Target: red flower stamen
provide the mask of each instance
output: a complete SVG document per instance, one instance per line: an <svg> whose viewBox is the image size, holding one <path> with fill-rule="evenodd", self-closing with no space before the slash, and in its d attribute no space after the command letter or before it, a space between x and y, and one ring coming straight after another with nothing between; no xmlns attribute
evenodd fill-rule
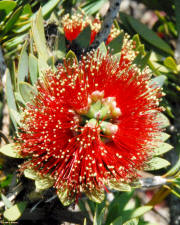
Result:
<svg viewBox="0 0 180 225"><path fill-rule="evenodd" d="M63 65L59 65L56 73L48 71L42 80L40 79L37 86L38 93L34 100L33 104L28 103L28 107L24 111L23 125L19 136L20 149L22 157L28 157L29 161L22 166L23 170L29 167L38 172L43 176L50 176L54 181L54 187L61 193L63 192L67 194L66 199L70 200L77 199L84 192L89 196L93 196L105 189L106 186L110 186L124 182L129 182L135 179L138 175L138 170L143 169L146 162L151 157L153 145L157 140L156 136L161 130L156 117L161 108L158 105L161 93L158 87L153 87L150 83L150 72L147 68L141 71L132 63L135 56L133 52L131 42L125 41L126 45L123 47L121 57L119 61L114 60L108 52L106 57L92 51L87 56L83 56L80 63L75 61L71 66L67 60Z"/></svg>

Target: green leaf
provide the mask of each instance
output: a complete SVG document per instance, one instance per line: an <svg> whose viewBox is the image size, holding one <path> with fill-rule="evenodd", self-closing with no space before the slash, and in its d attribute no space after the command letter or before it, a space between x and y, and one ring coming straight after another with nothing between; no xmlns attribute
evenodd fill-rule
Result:
<svg viewBox="0 0 180 225"><path fill-rule="evenodd" d="M22 125L20 121L21 119L20 113L19 113L16 111L12 109L10 109L10 112L13 117L15 120L18 126L21 126Z"/></svg>
<svg viewBox="0 0 180 225"><path fill-rule="evenodd" d="M85 192L85 193L90 200L96 202L97 203L101 203L104 199L105 195L103 190L91 190L93 191Z"/></svg>
<svg viewBox="0 0 180 225"><path fill-rule="evenodd" d="M5 73L6 75L6 85L5 90L6 88L6 94L7 102L9 110L9 112L11 108L12 109L16 111L17 111L17 109L15 99L12 85L11 78L8 68ZM10 111L10 116L15 128L17 129L17 124L15 119L11 113Z"/></svg>
<svg viewBox="0 0 180 225"><path fill-rule="evenodd" d="M175 178L177 179L174 179L173 183L180 185L180 178Z"/></svg>
<svg viewBox="0 0 180 225"><path fill-rule="evenodd" d="M83 225L87 225L87 222L85 217Z"/></svg>
<svg viewBox="0 0 180 225"><path fill-rule="evenodd" d="M145 40L149 43L161 50L169 54L173 55L173 52L169 45L164 41L160 38L151 30L145 25L141 23L137 20L134 18L130 16L126 15L127 18L130 24L135 31Z"/></svg>
<svg viewBox="0 0 180 225"><path fill-rule="evenodd" d="M140 65L142 58L142 53L140 52L135 58L132 63L138 65Z"/></svg>
<svg viewBox="0 0 180 225"><path fill-rule="evenodd" d="M66 47L65 38L63 34L61 33L59 27L58 30L58 36L56 40L55 41L55 48L54 55L59 59L61 59L65 57L66 53Z"/></svg>
<svg viewBox="0 0 180 225"><path fill-rule="evenodd" d="M30 53L29 56L29 66L30 78L33 85L36 84L38 76L38 60L35 56Z"/></svg>
<svg viewBox="0 0 180 225"><path fill-rule="evenodd" d="M119 193L116 195L115 196L114 200L111 202L108 208L108 212L106 222L105 224L108 225L112 222L118 217L122 214L123 210L127 205L130 199L132 198L134 191L130 191L132 192L128 192L122 193L124 194Z"/></svg>
<svg viewBox="0 0 180 225"><path fill-rule="evenodd" d="M39 77L42 77L44 75L45 71L49 69L49 67L47 63L47 61L46 61L41 57L39 57L38 60L38 65Z"/></svg>
<svg viewBox="0 0 180 225"><path fill-rule="evenodd" d="M116 38L111 41L108 45L112 50L113 48L113 52L111 53L115 54L121 51L123 43L124 36L124 32L121 32Z"/></svg>
<svg viewBox="0 0 180 225"><path fill-rule="evenodd" d="M14 92L16 101L18 105L23 106L25 106L26 105L20 93L18 92ZM16 122L17 122L17 121L16 120Z"/></svg>
<svg viewBox="0 0 180 225"><path fill-rule="evenodd" d="M157 148L153 149L153 153L154 151L153 155L156 156L161 155L173 149L173 148L174 147L169 144L161 142L160 141L157 145Z"/></svg>
<svg viewBox="0 0 180 225"><path fill-rule="evenodd" d="M139 35L137 34L135 34L132 39L134 42L135 40L136 46L135 50L139 49L138 48L141 44L139 37Z"/></svg>
<svg viewBox="0 0 180 225"><path fill-rule="evenodd" d="M23 9L22 5L21 7L18 7L15 11L10 17L6 23L5 24L3 31L0 35L2 38L6 33L7 35L7 32L11 30L13 26L19 18L23 10Z"/></svg>
<svg viewBox="0 0 180 225"><path fill-rule="evenodd" d="M150 82L151 85L154 84L158 86L158 87L162 87L167 78L165 77L167 76L161 75L156 77L152 79L151 80L151 84Z"/></svg>
<svg viewBox="0 0 180 225"><path fill-rule="evenodd" d="M180 35L180 12L179 14L180 10L180 1L179 0L175 0L175 10L176 22L177 32L178 30L178 35Z"/></svg>
<svg viewBox="0 0 180 225"><path fill-rule="evenodd" d="M96 205L96 209L93 222L93 225L102 225L104 217L105 212L105 208L102 209L99 215L98 214L98 208Z"/></svg>
<svg viewBox="0 0 180 225"><path fill-rule="evenodd" d="M60 7L60 6L63 2L63 0L50 0L52 1L48 1L42 8L42 13L43 17L47 16L52 10L53 12L53 10L57 5ZM58 5L58 4L59 2L61 4Z"/></svg>
<svg viewBox="0 0 180 225"><path fill-rule="evenodd" d="M21 217L26 207L27 203L25 202L20 202L16 204L10 208L4 211L3 216L9 221L15 221Z"/></svg>
<svg viewBox="0 0 180 225"><path fill-rule="evenodd" d="M134 210L131 216L131 218L134 218L139 217L143 215L147 212L151 210L153 207L154 206L142 206Z"/></svg>
<svg viewBox="0 0 180 225"><path fill-rule="evenodd" d="M166 160L162 158L158 157L155 157L153 158L149 161L148 161L144 170L149 171L158 170L166 167L170 165L170 163Z"/></svg>
<svg viewBox="0 0 180 225"><path fill-rule="evenodd" d="M34 180L39 179L40 176L38 174L35 170L31 169L25 169L24 171L24 175L26 178L33 179Z"/></svg>
<svg viewBox="0 0 180 225"><path fill-rule="evenodd" d="M75 41L78 45L79 46L82 48L87 48L89 45L91 37L91 30L90 26L86 26L83 30L78 36L75 40Z"/></svg>
<svg viewBox="0 0 180 225"><path fill-rule="evenodd" d="M61 202L64 206L67 206L71 204L74 200L74 198L72 198L69 196L69 192L68 189L64 189L66 190L59 190L58 189L57 194Z"/></svg>
<svg viewBox="0 0 180 225"><path fill-rule="evenodd" d="M43 20L42 13L42 9L40 9L37 14L35 18L32 23L32 32L34 41L37 49L38 55L41 58L46 62L48 58L48 54L46 42L44 30Z"/></svg>
<svg viewBox="0 0 180 225"><path fill-rule="evenodd" d="M122 215L123 223L123 225L126 221L127 223L127 220L134 219L134 218L142 216L147 212L153 208L152 206L143 206L133 209L123 211L121 215Z"/></svg>
<svg viewBox="0 0 180 225"><path fill-rule="evenodd" d="M25 102L25 103L30 102L32 102L33 98L37 95L37 92L35 88L28 83L24 82L20 82L19 85L19 90L22 97Z"/></svg>
<svg viewBox="0 0 180 225"><path fill-rule="evenodd" d="M15 7L16 6L16 2L7 0L7 1L5 0L4 1L0 1L0 21L4 21L3 20L11 11L12 13L12 11Z"/></svg>
<svg viewBox="0 0 180 225"><path fill-rule="evenodd" d="M71 65L75 62L78 62L76 55L72 50L69 50L67 54L66 55L66 60L68 60L69 61Z"/></svg>
<svg viewBox="0 0 180 225"><path fill-rule="evenodd" d="M125 225L138 225L139 219L138 218L134 218L130 220L129 220L122 224Z"/></svg>
<svg viewBox="0 0 180 225"><path fill-rule="evenodd" d="M26 78L28 74L28 55L26 51L27 45L27 41L26 41L22 49L19 60L18 69L17 79L18 81L17 83L19 84L20 82L25 80L25 76Z"/></svg>
<svg viewBox="0 0 180 225"><path fill-rule="evenodd" d="M164 128L169 126L170 124L169 119L162 113L158 113L157 118L156 117L157 122L159 122L161 128Z"/></svg>
<svg viewBox="0 0 180 225"><path fill-rule="evenodd" d="M165 66L172 70L176 73L178 72L177 65L174 59L170 56L166 58L165 57L164 64Z"/></svg>
<svg viewBox="0 0 180 225"><path fill-rule="evenodd" d="M35 180L35 185L38 190L44 190L49 188L53 186L54 182L54 180L49 177L43 178L39 177L38 180Z"/></svg>
<svg viewBox="0 0 180 225"><path fill-rule="evenodd" d="M116 218L110 225L122 225L122 216L120 216Z"/></svg>
<svg viewBox="0 0 180 225"><path fill-rule="evenodd" d="M115 181L110 181L109 180L108 185L111 189L114 189L120 191L129 191L127 192L131 191L131 189L130 185L122 183L114 182Z"/></svg>
<svg viewBox="0 0 180 225"><path fill-rule="evenodd" d="M12 143L10 144L5 145L0 148L0 153L1 153L7 156L15 158L22 158L22 157L19 153L17 148L17 144Z"/></svg>
<svg viewBox="0 0 180 225"><path fill-rule="evenodd" d="M144 57L142 59L140 63L141 68L143 69L148 63L151 53L152 52L147 52L149 53L146 53Z"/></svg>
<svg viewBox="0 0 180 225"><path fill-rule="evenodd" d="M97 0L95 1L85 1L87 2L82 8L85 12L87 14L91 14L91 15L95 13L100 10L107 0Z"/></svg>
<svg viewBox="0 0 180 225"><path fill-rule="evenodd" d="M158 139L160 139L162 141L166 141L170 136L170 135L164 132L161 132L158 137Z"/></svg>
<svg viewBox="0 0 180 225"><path fill-rule="evenodd" d="M9 208L13 206L12 202L4 195L1 193L1 197L3 201L6 208Z"/></svg>
<svg viewBox="0 0 180 225"><path fill-rule="evenodd" d="M96 52L99 51L99 52L101 56L105 56L107 54L107 50L106 46L104 42L102 42L97 49Z"/></svg>

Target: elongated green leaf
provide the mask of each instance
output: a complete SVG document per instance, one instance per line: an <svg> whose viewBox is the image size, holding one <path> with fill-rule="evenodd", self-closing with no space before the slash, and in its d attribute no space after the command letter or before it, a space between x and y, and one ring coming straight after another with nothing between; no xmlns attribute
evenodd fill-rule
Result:
<svg viewBox="0 0 180 225"><path fill-rule="evenodd" d="M49 16L47 15L57 6L58 2L60 7L60 4L64 1L62 0L50 0L52 1L48 1L42 8L42 13L43 17ZM18 33L21 33L29 29L31 25L29 22L28 24L27 24L23 26L19 29L18 28ZM32 15L31 19L35 19L35 18L37 15L37 13L36 13Z"/></svg>
<svg viewBox="0 0 180 225"><path fill-rule="evenodd" d="M66 206L70 205L74 200L74 198L70 198L68 194L69 192L67 188L66 190L60 191L62 190L58 190L57 193L58 196L63 205Z"/></svg>
<svg viewBox="0 0 180 225"><path fill-rule="evenodd" d="M165 66L177 73L178 72L177 65L175 61L172 57L168 56L170 57L165 58L164 63Z"/></svg>
<svg viewBox="0 0 180 225"><path fill-rule="evenodd" d="M180 34L180 1L179 0L175 0L175 11L176 21L176 25L178 33L179 36Z"/></svg>
<svg viewBox="0 0 180 225"><path fill-rule="evenodd" d="M89 46L91 35L91 30L90 26L86 26L88 27L84 27L86 28L84 29L83 30L78 36L75 40L75 41L78 45L79 46L82 48L87 48Z"/></svg>
<svg viewBox="0 0 180 225"><path fill-rule="evenodd" d="M128 222L123 223L123 225L138 225L139 219L137 218L133 218L133 219L126 221Z"/></svg>
<svg viewBox="0 0 180 225"><path fill-rule="evenodd" d="M11 30L13 26L19 18L23 10L23 9L22 5L21 7L18 7L15 11L10 17L6 23L2 33L0 35L2 37L10 30Z"/></svg>
<svg viewBox="0 0 180 225"><path fill-rule="evenodd" d="M59 29L58 30L58 37L55 42L55 48L54 55L59 59L61 59L65 57L66 53L66 47L65 38L63 34L61 33Z"/></svg>
<svg viewBox="0 0 180 225"><path fill-rule="evenodd" d="M24 176L30 179L37 180L35 179L39 179L39 174L38 176L37 172L32 169L25 169L24 172Z"/></svg>
<svg viewBox="0 0 180 225"><path fill-rule="evenodd" d="M170 123L168 119L163 113L159 113L157 116L157 122L161 123L160 124L160 127L163 128L167 127L171 124Z"/></svg>
<svg viewBox="0 0 180 225"><path fill-rule="evenodd" d="M20 202L10 208L4 211L3 216L9 221L15 221L21 217L26 207L27 203L25 202Z"/></svg>
<svg viewBox="0 0 180 225"><path fill-rule="evenodd" d="M20 93L18 92L14 92L16 101L18 105L23 106L25 106L25 102L22 97Z"/></svg>
<svg viewBox="0 0 180 225"><path fill-rule="evenodd" d="M48 1L42 8L42 13L43 17L47 16L57 5L60 7L61 3L62 5L63 0L50 0L52 1ZM57 4L59 3L59 5Z"/></svg>
<svg viewBox="0 0 180 225"><path fill-rule="evenodd" d="M15 7L16 6L16 2L7 0L8 1L3 0L5 1L0 1L0 21L4 21L3 20L11 11L12 13L12 11Z"/></svg>
<svg viewBox="0 0 180 225"><path fill-rule="evenodd" d="M25 103L30 102L32 102L33 98L36 96L37 92L35 88L28 83L24 82L20 82L19 85L19 90L22 97L25 102Z"/></svg>
<svg viewBox="0 0 180 225"><path fill-rule="evenodd" d="M107 54L107 50L106 46L104 42L102 42L99 46L97 50L98 52L99 50L99 53L103 56L105 56Z"/></svg>
<svg viewBox="0 0 180 225"><path fill-rule="evenodd" d="M146 53L144 57L142 59L140 65L142 69L146 66L147 66L151 53L152 52L147 52L149 53Z"/></svg>
<svg viewBox="0 0 180 225"><path fill-rule="evenodd" d="M104 199L105 195L103 189L102 191L98 190L96 190L92 191L86 192L87 197L91 200L97 203L101 203Z"/></svg>
<svg viewBox="0 0 180 225"><path fill-rule="evenodd" d="M107 0L98 0L94 1L87 1L87 3L82 7L83 9L86 13L86 14L90 14L91 15L95 13L100 10Z"/></svg>
<svg viewBox="0 0 180 225"><path fill-rule="evenodd" d="M53 186L54 182L55 181L49 178L40 178L37 180L35 180L35 185L38 190L44 190L49 188Z"/></svg>
<svg viewBox="0 0 180 225"><path fill-rule="evenodd" d="M18 126L21 126L21 121L20 123L21 118L20 113L19 114L16 110L10 109L10 112L15 120Z"/></svg>
<svg viewBox="0 0 180 225"><path fill-rule="evenodd" d="M15 158L22 158L22 157L19 153L17 147L18 146L13 143L12 143L10 144L5 145L0 148L0 153L1 153L7 156Z"/></svg>
<svg viewBox="0 0 180 225"><path fill-rule="evenodd" d="M32 29L33 39L34 39L37 50L39 57L40 57L46 62L48 58L48 53L47 49L45 36L44 29L42 13L42 9L40 9L37 14L35 19L33 20L32 25Z"/></svg>
<svg viewBox="0 0 180 225"><path fill-rule="evenodd" d="M142 206L134 210L131 216L131 218L134 218L139 217L143 215L147 212L151 210L153 207L151 206Z"/></svg>
<svg viewBox="0 0 180 225"><path fill-rule="evenodd" d="M38 60L38 67L39 77L42 77L46 71L47 70L51 67L48 66L47 60L46 62L42 57L39 57Z"/></svg>
<svg viewBox="0 0 180 225"><path fill-rule="evenodd" d="M170 136L169 134L163 132L162 131L158 137L158 139L162 141L166 141Z"/></svg>
<svg viewBox="0 0 180 225"><path fill-rule="evenodd" d="M118 217L119 217L120 214L121 216L124 209L127 205L129 201L133 195L134 192L132 191L130 192L126 192L122 194L118 193L118 194L115 198L110 204L108 208L108 212L106 222L105 224L108 225L112 222Z"/></svg>
<svg viewBox="0 0 180 225"><path fill-rule="evenodd" d="M108 184L109 187L116 190L121 191L129 191L127 192L131 191L131 187L127 184L115 182L113 181L109 181Z"/></svg>
<svg viewBox="0 0 180 225"><path fill-rule="evenodd" d="M167 76L161 75L159 76L158 76L154 78L151 80L151 84L155 84L155 86L162 87L167 78L165 77Z"/></svg>
<svg viewBox="0 0 180 225"><path fill-rule="evenodd" d="M162 155L163 154L173 149L173 148L174 147L169 144L161 142L160 141L157 145L157 149L156 147L153 151L154 151L154 156Z"/></svg>
<svg viewBox="0 0 180 225"><path fill-rule="evenodd" d="M93 225L102 225L104 217L105 212L105 208L102 209L99 215L98 214L98 208L96 205L96 209L93 222Z"/></svg>
<svg viewBox="0 0 180 225"><path fill-rule="evenodd" d="M151 159L147 164L145 168L146 171L150 171L157 170L164 168L170 165L170 164L171 163L166 160L162 158L158 157L155 157Z"/></svg>
<svg viewBox="0 0 180 225"><path fill-rule="evenodd" d="M37 82L38 74L38 60L34 55L30 54L29 57L29 67L30 77L32 84L35 84Z"/></svg>
<svg viewBox="0 0 180 225"><path fill-rule="evenodd" d="M120 216L116 218L110 225L122 225L122 216Z"/></svg>
<svg viewBox="0 0 180 225"><path fill-rule="evenodd" d="M22 81L24 81L26 76L28 75L28 55L26 51L27 45L27 41L26 41L22 49L19 60L18 70L18 74L17 81L18 79L18 84Z"/></svg>
<svg viewBox="0 0 180 225"><path fill-rule="evenodd" d="M164 41L160 38L151 30L145 25L139 22L139 21L132 17L126 15L127 18L130 24L135 31L144 39L149 43L161 50L169 54L173 55L173 52L169 45Z"/></svg>
<svg viewBox="0 0 180 225"><path fill-rule="evenodd" d="M142 53L140 52L135 58L132 63L138 65L140 65L142 58Z"/></svg>
<svg viewBox="0 0 180 225"><path fill-rule="evenodd" d="M112 50L113 48L113 54L115 54L121 51L123 43L124 36L124 32L121 32L116 38L111 41L108 45Z"/></svg>
<svg viewBox="0 0 180 225"><path fill-rule="evenodd" d="M9 199L4 195L1 193L1 197L3 201L5 206L7 207L5 208L9 208L13 206L13 205Z"/></svg>
<svg viewBox="0 0 180 225"><path fill-rule="evenodd" d="M12 109L16 111L17 111L16 102L15 104L15 99L14 95L13 90L11 79L11 78L8 68L5 73L6 75L6 94L7 102L9 110L9 112L11 108ZM17 124L15 119L11 113L10 111L10 116L15 128L17 129Z"/></svg>
<svg viewBox="0 0 180 225"><path fill-rule="evenodd" d="M136 45L135 46L135 50L137 50L140 44L141 44L140 39L138 34L135 34L132 39L133 39L134 42L135 40Z"/></svg>
<svg viewBox="0 0 180 225"><path fill-rule="evenodd" d="M73 62L78 62L77 58L75 54L72 50L69 50L67 54L66 55L66 61L67 59L70 63L71 64L75 63Z"/></svg>
<svg viewBox="0 0 180 225"><path fill-rule="evenodd" d="M86 219L85 217L83 225L87 225Z"/></svg>
<svg viewBox="0 0 180 225"><path fill-rule="evenodd" d="M124 210L121 215L122 215L123 223L123 224L128 221L132 219L137 218L143 215L154 207L150 206L142 206L140 207L139 207L135 209Z"/></svg>

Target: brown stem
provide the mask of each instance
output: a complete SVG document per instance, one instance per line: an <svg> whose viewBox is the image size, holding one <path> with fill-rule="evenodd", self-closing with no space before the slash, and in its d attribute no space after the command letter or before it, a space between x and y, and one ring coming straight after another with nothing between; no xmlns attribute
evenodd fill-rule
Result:
<svg viewBox="0 0 180 225"><path fill-rule="evenodd" d="M120 7L121 0L111 0L110 3L110 5L106 15L105 15L102 26L100 31L96 36L94 41L88 50L94 49L98 47L101 42L105 42L107 39L114 20L116 18L119 11Z"/></svg>
<svg viewBox="0 0 180 225"><path fill-rule="evenodd" d="M3 134L1 130L0 132L0 138L1 138L6 142L4 143L9 144L10 143L7 137L5 137L7 136Z"/></svg>

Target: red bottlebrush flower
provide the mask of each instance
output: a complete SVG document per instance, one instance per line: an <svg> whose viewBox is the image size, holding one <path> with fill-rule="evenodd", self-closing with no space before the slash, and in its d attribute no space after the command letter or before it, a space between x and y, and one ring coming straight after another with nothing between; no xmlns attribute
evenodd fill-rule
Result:
<svg viewBox="0 0 180 225"><path fill-rule="evenodd" d="M100 31L101 27L101 21L100 20L96 18L96 20L95 18L91 25L91 35L90 46L92 44L98 32Z"/></svg>
<svg viewBox="0 0 180 225"><path fill-rule="evenodd" d="M83 16L84 15L78 14L72 15L71 18L69 14L67 14L63 17L62 22L64 31L66 39L70 41L71 41L75 40L82 30L89 24L88 19L84 19Z"/></svg>
<svg viewBox="0 0 180 225"><path fill-rule="evenodd" d="M66 39L70 41L74 41L83 30L86 26L90 25L91 29L91 34L90 45L92 44L98 32L100 31L101 27L101 21L98 19L97 18L92 21L86 16L86 17L80 14L75 14L70 17L70 16L71 15L67 14L63 17L62 22L62 23ZM107 45L115 38L120 34L120 30L118 29L113 25L112 27L109 35L106 42Z"/></svg>
<svg viewBox="0 0 180 225"><path fill-rule="evenodd" d="M32 104L29 103L23 114L21 132L19 132L19 145L18 149L23 157L30 159L21 166L22 171L30 167L39 173L41 177L50 177L63 203L67 204L76 199L83 193L97 201L101 200L106 187L118 189L121 183L128 183L136 179L138 175L138 170L143 169L147 162L152 156L152 150L157 140L157 136L161 130L157 118L160 108L158 105L161 95L160 88L150 85L150 72L147 68L142 71L132 64L133 58L131 42L125 40L126 46L123 48L120 60L115 60L108 52L105 57L99 53L92 51L87 56L83 56L79 64L76 60L72 65L69 61L65 61L64 65L59 65L55 73L50 71L46 72L43 78L39 80L37 87L38 93L35 97Z"/></svg>

